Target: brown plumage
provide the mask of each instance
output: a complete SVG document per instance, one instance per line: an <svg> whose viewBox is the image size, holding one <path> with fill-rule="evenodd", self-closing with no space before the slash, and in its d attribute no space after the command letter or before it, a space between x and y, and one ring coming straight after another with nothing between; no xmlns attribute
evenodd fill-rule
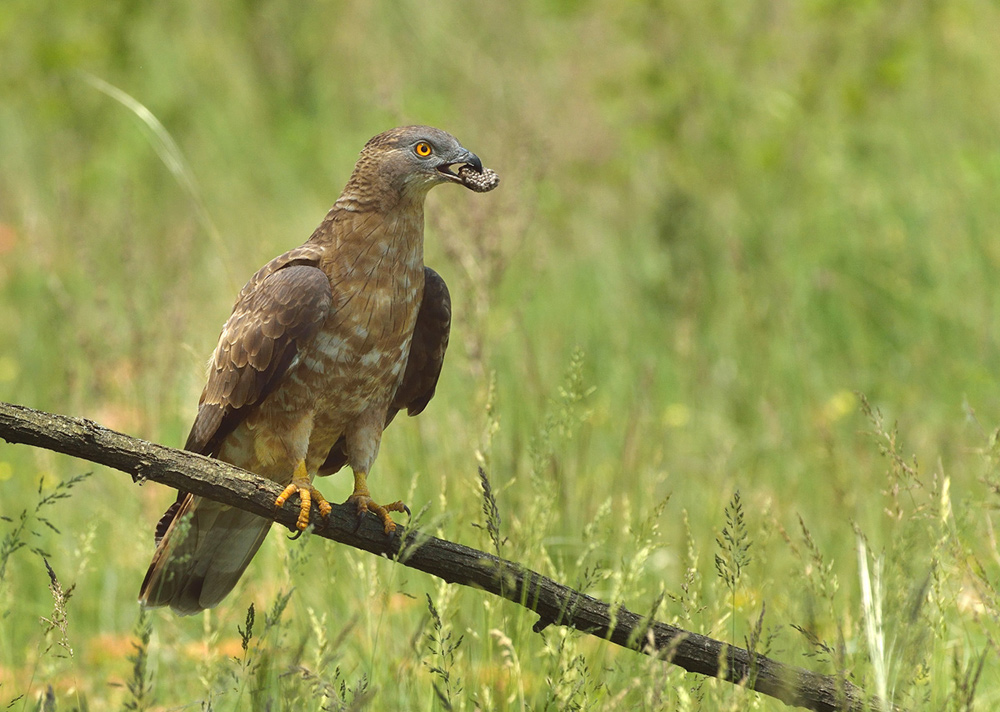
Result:
<svg viewBox="0 0 1000 712"><path fill-rule="evenodd" d="M330 507L310 482L316 474L329 475L349 463L356 481L352 498L360 514L370 510L380 517L388 534L396 527L388 513L405 509L400 501L381 507L370 498L366 478L378 452L382 431L403 408L412 416L421 412L434 394L448 341L451 315L450 298L442 278L423 264L423 208L425 195L434 185L452 181L481 192L484 183L482 162L444 131L412 125L383 133L368 141L341 196L306 243L270 261L245 284L219 339L186 448L230 462L287 486L276 505L299 493L301 530L308 525L310 501L316 501L324 515ZM182 492L156 527L157 549L140 591L140 601L147 606L169 605L183 615L216 605L235 585L269 530L271 521Z"/></svg>

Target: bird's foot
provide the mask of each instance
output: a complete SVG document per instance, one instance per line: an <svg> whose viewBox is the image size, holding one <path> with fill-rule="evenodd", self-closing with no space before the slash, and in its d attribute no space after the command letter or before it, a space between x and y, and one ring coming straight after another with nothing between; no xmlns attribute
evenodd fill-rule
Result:
<svg viewBox="0 0 1000 712"><path fill-rule="evenodd" d="M410 510L401 500L385 505L380 505L373 500L367 486L367 473L363 471L354 471L354 490L346 503L353 503L357 508L359 523L364 512L371 512L379 517L384 526L385 534L390 534L395 531L396 525L390 517L389 512L404 512L409 514Z"/></svg>
<svg viewBox="0 0 1000 712"><path fill-rule="evenodd" d="M313 487L306 471L304 462L300 462L295 471L292 481L275 500L275 506L280 508L293 495L298 492L300 500L300 510L296 525L299 532L306 529L310 521L311 503L315 501L322 517L326 517L332 511L332 507L319 490Z"/></svg>
<svg viewBox="0 0 1000 712"><path fill-rule="evenodd" d="M356 492L348 498L347 503L353 503L357 508L358 515L359 519L366 512L370 512L378 516L384 526L384 532L388 535L395 531L396 525L390 516L390 512L404 512L409 514L410 510L401 500L384 505L377 504L368 493L360 494Z"/></svg>

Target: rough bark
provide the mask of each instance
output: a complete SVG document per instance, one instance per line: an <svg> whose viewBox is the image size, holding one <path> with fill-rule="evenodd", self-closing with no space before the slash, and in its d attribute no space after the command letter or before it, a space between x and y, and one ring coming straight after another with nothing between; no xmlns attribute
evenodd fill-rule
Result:
<svg viewBox="0 0 1000 712"><path fill-rule="evenodd" d="M359 523L352 507L337 504L325 522L314 508L315 535L396 560L400 563L450 582L475 587L512 601L538 614L537 632L550 625L568 626L638 652L659 657L690 672L723 679L801 708L821 711L870 709L873 702L862 690L841 677L824 675L773 660L764 656L612 606L519 565L478 550L398 526L395 534L387 537L375 517L366 517ZM297 501L276 510L273 504L280 489L271 481L214 459L148 442L105 428L90 420L47 413L22 406L0 402L0 439L47 449L111 467L131 475L136 482L154 481L249 511L294 529L298 512Z"/></svg>

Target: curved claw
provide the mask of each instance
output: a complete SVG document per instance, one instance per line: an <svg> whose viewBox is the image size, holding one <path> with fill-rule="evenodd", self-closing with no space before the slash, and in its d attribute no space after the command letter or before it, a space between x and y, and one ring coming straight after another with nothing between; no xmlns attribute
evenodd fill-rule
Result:
<svg viewBox="0 0 1000 712"><path fill-rule="evenodd" d="M358 527L360 527L361 519L364 512L370 512L378 516L384 526L384 531L387 535L393 533L397 526L390 516L390 512L405 512L409 515L409 509L402 501L398 501L385 505L378 505L369 495L355 494L348 498L348 502L355 502L358 513Z"/></svg>

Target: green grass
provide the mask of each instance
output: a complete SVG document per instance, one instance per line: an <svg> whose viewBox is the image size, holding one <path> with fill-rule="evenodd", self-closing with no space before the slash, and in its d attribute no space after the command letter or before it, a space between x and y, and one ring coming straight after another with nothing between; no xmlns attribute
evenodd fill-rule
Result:
<svg viewBox="0 0 1000 712"><path fill-rule="evenodd" d="M449 130L502 176L501 188L485 196L443 187L429 198L426 255L451 286L457 321L439 393L424 415L390 427L372 480L375 496L405 498L431 532L506 556L644 614L656 608L661 619L887 693L900 705L927 710L994 709L1000 701L1000 597L995 523L1000 485L1000 292L995 288L1000 255L1000 52L997 7L981 0L937 4L706 2L376 3L55 3L9 0L0 11L0 399L81 416L169 445L182 444L203 382L203 367L241 284L262 263L305 239L335 200L365 139L392 125L423 121ZM459 590L351 549L273 533L235 593L211 614L184 620L159 611L142 620L134 598L152 550L152 529L171 493L108 471L64 457L4 443L0 458L0 707L78 709L784 709L778 703L560 629L532 634L533 615L473 590ZM164 161L147 123L87 79L93 76L142 103L171 135L187 164L180 177ZM480 465L491 483L500 529L491 533L483 508ZM346 498L350 482L342 475L320 484L334 500ZM47 560L63 598L53 598Z"/></svg>

